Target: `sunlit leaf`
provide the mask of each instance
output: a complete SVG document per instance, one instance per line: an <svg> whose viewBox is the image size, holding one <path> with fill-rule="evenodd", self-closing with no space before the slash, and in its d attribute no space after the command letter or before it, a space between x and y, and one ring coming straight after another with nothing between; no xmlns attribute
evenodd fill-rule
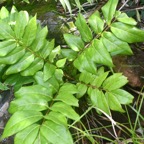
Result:
<svg viewBox="0 0 144 144"><path fill-rule="evenodd" d="M17 39L21 39L24 33L25 29L25 27L26 27L28 23L29 17L28 13L26 11L23 11L19 12L16 18L16 23L14 29L15 34Z"/></svg>
<svg viewBox="0 0 144 144"><path fill-rule="evenodd" d="M15 41L6 40L8 41L4 41L0 42L0 57L3 56L5 56L13 50L15 50L13 49L17 46L16 45Z"/></svg>
<svg viewBox="0 0 144 144"><path fill-rule="evenodd" d="M32 18L31 18L28 24L25 29L25 30L22 40L25 46L30 46L36 37L37 27L36 16Z"/></svg>
<svg viewBox="0 0 144 144"><path fill-rule="evenodd" d="M92 47L89 53L91 53L93 55L93 59L96 63L101 64L103 64L107 66L112 67L113 66L112 59L106 48L102 42L102 40L94 40Z"/></svg>
<svg viewBox="0 0 144 144"><path fill-rule="evenodd" d="M44 99L48 101L51 100L52 96L51 98L52 94L52 92L49 88L49 90L46 90L48 89L40 85L31 85L33 86L29 86L23 87L20 89L15 93L15 97L19 98L20 97L27 97L28 96L29 97L34 96L39 98L40 96L43 100Z"/></svg>
<svg viewBox="0 0 144 144"><path fill-rule="evenodd" d="M15 134L20 131L36 122L43 118L43 116L41 112L33 111L30 110L26 111L18 111L12 115L5 127L5 129L3 133L2 138L5 138L14 134Z"/></svg>
<svg viewBox="0 0 144 144"><path fill-rule="evenodd" d="M64 66L66 62L66 58L62 58L64 59L61 59L56 62L56 66L59 68L63 67Z"/></svg>
<svg viewBox="0 0 144 144"><path fill-rule="evenodd" d="M89 18L88 21L94 32L97 34L102 32L104 28L104 22L100 16L100 15L99 11L94 12Z"/></svg>
<svg viewBox="0 0 144 144"><path fill-rule="evenodd" d="M110 25L111 21L114 17L115 11L116 13L116 9L118 2L118 0L109 0L102 8L102 12L104 16L104 18L105 18L108 25Z"/></svg>
<svg viewBox="0 0 144 144"><path fill-rule="evenodd" d="M17 62L22 56L23 58L24 53L25 55L25 50L21 48L23 47L16 47L14 50L4 57L0 57L0 63L3 64L13 64Z"/></svg>
<svg viewBox="0 0 144 144"><path fill-rule="evenodd" d="M47 116L46 114L45 118L48 120L50 120L59 125L62 125L67 126L67 118L62 114L58 112L51 111Z"/></svg>
<svg viewBox="0 0 144 144"><path fill-rule="evenodd" d="M54 75L56 68L53 64L47 63L44 65L44 81L46 81Z"/></svg>
<svg viewBox="0 0 144 144"><path fill-rule="evenodd" d="M144 31L137 28L131 25L125 24L120 22L116 22L111 25L111 30L115 36L124 41L130 43L139 42L143 42L144 40Z"/></svg>
<svg viewBox="0 0 144 144"><path fill-rule="evenodd" d="M76 98L82 98L80 97L84 96L84 94L85 94L87 90L87 86L85 84L79 83L77 85L78 92L76 96L78 97Z"/></svg>
<svg viewBox="0 0 144 144"><path fill-rule="evenodd" d="M97 108L101 109L103 111L108 114L110 114L110 112L108 104L106 97L103 92L97 89L95 89L89 88L88 93L90 97L90 99L94 107L95 106Z"/></svg>
<svg viewBox="0 0 144 144"><path fill-rule="evenodd" d="M27 97L16 99L10 103L9 111L11 114L17 111L27 110L31 110L40 111L44 110L48 108L48 105L46 100L42 98L41 99L37 97L36 98L34 94L33 96L29 97Z"/></svg>
<svg viewBox="0 0 144 144"><path fill-rule="evenodd" d="M62 102L58 102L54 103L54 104L50 109L53 111L61 113L66 116L66 117L71 119L74 120L78 120L79 119L79 115L76 113L72 107Z"/></svg>
<svg viewBox="0 0 144 144"><path fill-rule="evenodd" d="M19 62L17 63L13 65L12 65L7 69L6 74L7 75L15 73L17 73L24 70L28 67L29 67L31 63L32 63L34 59L34 55L30 53L26 53L20 60L21 61L17 61Z"/></svg>
<svg viewBox="0 0 144 144"><path fill-rule="evenodd" d="M44 62L42 59L38 58L36 58L28 68L27 68L23 71L21 73L22 76L33 76L38 70L42 69Z"/></svg>
<svg viewBox="0 0 144 144"><path fill-rule="evenodd" d="M90 84L91 82L91 85L96 86L94 87L99 88L107 77L109 73L110 72L104 72L106 73L101 73L101 75L97 76L92 80L91 80Z"/></svg>
<svg viewBox="0 0 144 144"><path fill-rule="evenodd" d="M86 22L86 21L82 14L79 14L75 24L76 24L77 27L80 32L82 39L86 42L90 42L92 39L92 33Z"/></svg>
<svg viewBox="0 0 144 144"><path fill-rule="evenodd" d="M31 49L36 52L41 49L42 49L45 44L46 44L45 39L46 41L46 37L48 33L48 31L47 27L45 27L37 33L36 37L31 46Z"/></svg>
<svg viewBox="0 0 144 144"><path fill-rule="evenodd" d="M124 110L123 110L121 105L116 96L115 96L111 93L110 92L106 92L107 100L108 100L108 104L111 110L122 112L124 112Z"/></svg>
<svg viewBox="0 0 144 144"><path fill-rule="evenodd" d="M110 91L120 88L125 85L128 81L127 78L120 73L115 73L109 77L105 80L103 84L103 88Z"/></svg>
<svg viewBox="0 0 144 144"><path fill-rule="evenodd" d="M8 24L9 23L3 22L5 21L0 20L0 40L7 39L14 39L15 35L12 29Z"/></svg>
<svg viewBox="0 0 144 144"><path fill-rule="evenodd" d="M130 47L126 42L122 41L116 37L116 36L109 32L104 32L102 36L102 41L106 48L107 48L108 52L110 52L112 56L113 55L122 54L127 55L131 55L132 53L132 51Z"/></svg>
<svg viewBox="0 0 144 144"><path fill-rule="evenodd" d="M0 19L4 19L8 17L9 15L9 11L3 6L0 11Z"/></svg>
<svg viewBox="0 0 144 144"><path fill-rule="evenodd" d="M51 121L45 121L42 125L40 131L41 134L46 138L49 143L54 144L73 144L73 141L70 133L66 127L62 125L60 125Z"/></svg>
<svg viewBox="0 0 144 144"><path fill-rule="evenodd" d="M78 51L84 48L84 43L81 38L81 37L76 36L71 34L64 34L64 38L66 42L69 46L69 47L75 51Z"/></svg>
<svg viewBox="0 0 144 144"><path fill-rule="evenodd" d="M128 17L126 13L122 13L119 11L117 11L116 14L116 19L120 22L122 22L126 24L132 25L136 25L137 23L133 18L129 17Z"/></svg>
<svg viewBox="0 0 144 144"><path fill-rule="evenodd" d="M40 126L41 125L35 124L32 125L23 130L17 134L16 135L14 139L14 143L17 144L30 144L34 143L35 139L36 139L39 132Z"/></svg>
<svg viewBox="0 0 144 144"><path fill-rule="evenodd" d="M117 89L110 92L114 95L115 95L115 96L119 101L121 104L127 104L132 103L132 102L134 98L130 93L124 90L120 89Z"/></svg>

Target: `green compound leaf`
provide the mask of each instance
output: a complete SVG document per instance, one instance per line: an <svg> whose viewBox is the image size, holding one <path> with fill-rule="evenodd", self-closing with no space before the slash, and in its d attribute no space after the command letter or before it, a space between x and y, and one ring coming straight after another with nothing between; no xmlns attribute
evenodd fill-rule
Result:
<svg viewBox="0 0 144 144"><path fill-rule="evenodd" d="M9 11L3 6L0 11L0 19L4 19L8 17L9 17Z"/></svg>
<svg viewBox="0 0 144 144"><path fill-rule="evenodd" d="M64 38L66 42L72 50L77 51L78 51L84 48L84 43L81 38L81 37L76 36L71 34L64 34Z"/></svg>
<svg viewBox="0 0 144 144"><path fill-rule="evenodd" d="M93 58L95 62L99 64L103 64L107 66L112 67L113 66L112 59L106 48L103 44L101 40L94 40L92 45L93 47L92 46L93 50L92 49L91 54L93 54Z"/></svg>
<svg viewBox="0 0 144 144"><path fill-rule="evenodd" d="M39 31L36 36L36 37L31 46L31 49L36 52L40 50L41 49L43 49L43 45L44 47L46 43L45 40L46 42L46 37L48 33L48 31L47 27L45 27Z"/></svg>
<svg viewBox="0 0 144 144"><path fill-rule="evenodd" d="M45 43L43 47L41 48L43 49L39 49L41 50L37 53L44 59L46 59L49 54L51 53L54 48L54 40L50 41L50 42L45 40Z"/></svg>
<svg viewBox="0 0 144 144"><path fill-rule="evenodd" d="M90 99L94 107L95 106L97 108L101 109L101 110L110 115L110 111L108 103L106 97L103 92L98 89L94 89L90 88L88 90L88 94L90 97Z"/></svg>
<svg viewBox="0 0 144 144"><path fill-rule="evenodd" d="M132 103L134 97L129 93L126 91L121 89L117 89L110 92L118 99L118 101L122 104L128 104Z"/></svg>
<svg viewBox="0 0 144 144"><path fill-rule="evenodd" d="M58 112L51 111L48 115L45 116L45 119L50 120L59 125L67 126L67 118L62 114Z"/></svg>
<svg viewBox="0 0 144 144"><path fill-rule="evenodd" d="M71 105L69 106L74 106L78 107L78 99L75 98L73 94L76 94L78 91L75 85L69 83L65 83L60 89L58 94L56 98L53 100L57 101L61 101L65 103L66 104Z"/></svg>
<svg viewBox="0 0 144 144"><path fill-rule="evenodd" d="M15 134L20 131L31 125L36 122L43 118L43 116L41 112L34 111L28 110L26 111L18 111L12 115L5 127L5 129L3 133L2 138L5 138L14 134Z"/></svg>
<svg viewBox="0 0 144 144"><path fill-rule="evenodd" d="M58 102L54 103L54 104L50 109L53 111L61 113L68 118L69 118L73 120L78 120L79 118L79 116L70 105L68 105L62 102Z"/></svg>
<svg viewBox="0 0 144 144"><path fill-rule="evenodd" d="M108 102L108 104L111 110L122 112L126 112L122 109L122 107L119 101L115 95L112 95L114 94L110 92L106 92L106 94L105 94L107 98Z"/></svg>
<svg viewBox="0 0 144 144"><path fill-rule="evenodd" d="M76 24L77 27L80 32L82 39L86 42L90 42L92 39L92 33L86 22L86 21L82 14L79 14L75 24Z"/></svg>
<svg viewBox="0 0 144 144"><path fill-rule="evenodd" d="M88 21L91 27L96 34L101 33L103 31L104 27L104 22L100 16L100 15L99 11L94 12L89 18Z"/></svg>
<svg viewBox="0 0 144 144"><path fill-rule="evenodd" d="M16 23L14 29L15 34L17 39L21 39L25 31L25 27L27 26L29 20L29 16L27 12L26 11L22 11L20 12L19 12L16 18Z"/></svg>
<svg viewBox="0 0 144 144"><path fill-rule="evenodd" d="M15 94L16 99L17 98L24 97L33 97L34 96L38 98L41 97L39 98L43 99L47 101L49 101L53 98L51 97L52 95L52 91L49 89L48 91L46 87L39 85L33 85L31 86L23 87L18 90Z"/></svg>
<svg viewBox="0 0 144 144"><path fill-rule="evenodd" d="M131 55L132 53L132 51L130 47L126 42L122 41L116 37L116 36L109 32L104 32L101 39L104 45L111 54L112 55L122 54L127 55Z"/></svg>
<svg viewBox="0 0 144 144"><path fill-rule="evenodd" d="M40 131L41 135L43 135L47 141L47 143L56 144L73 144L73 141L70 133L66 127L62 125L57 124L52 121L45 121L42 125Z"/></svg>
<svg viewBox="0 0 144 144"><path fill-rule="evenodd" d="M108 25L110 25L111 21L114 17L116 11L117 3L118 5L118 0L109 0L102 8L102 12L104 16L104 18L105 18Z"/></svg>
<svg viewBox="0 0 144 144"><path fill-rule="evenodd" d="M44 65L44 81L46 81L54 75L56 68L53 64L47 63Z"/></svg>
<svg viewBox="0 0 144 144"><path fill-rule="evenodd" d="M23 50L22 47L16 47L14 50L4 57L0 57L0 64L13 64L17 62L20 58L24 56L25 52L24 48Z"/></svg>
<svg viewBox="0 0 144 144"><path fill-rule="evenodd" d="M106 73L102 73L94 78L90 83L92 85L97 88L99 88L107 77L109 73L110 72L104 72Z"/></svg>
<svg viewBox="0 0 144 144"><path fill-rule="evenodd" d="M26 53L21 59L22 60L18 61L19 62L15 64L10 66L7 70L6 73L6 75L8 75L20 72L24 70L29 67L34 60L34 55L30 53Z"/></svg>
<svg viewBox="0 0 144 144"><path fill-rule="evenodd" d="M94 73L95 75L96 71L96 64L92 61L89 59L92 58L90 54L90 56L85 53L87 52L85 52L79 56L74 62L74 66L81 72L88 71L86 72Z"/></svg>
<svg viewBox="0 0 144 144"><path fill-rule="evenodd" d="M32 18L31 18L28 24L25 29L25 30L22 40L25 46L30 46L36 37L37 27L36 16Z"/></svg>
<svg viewBox="0 0 144 144"><path fill-rule="evenodd" d="M15 111L30 110L39 111L46 110L48 107L47 101L45 99L41 98L41 99L37 97L36 98L34 94L33 96L29 97L20 98L16 99L10 103L9 111L11 114L17 112Z"/></svg>
<svg viewBox="0 0 144 144"><path fill-rule="evenodd" d="M40 126L41 125L35 124L32 125L26 128L17 134L16 135L14 141L15 144L30 144L34 143L36 138L37 138L39 132ZM38 143L41 144L43 143Z"/></svg>
<svg viewBox="0 0 144 144"><path fill-rule="evenodd" d="M92 74L88 72L83 72L82 74L81 72L79 79L80 81L86 83L84 84L89 84L90 82L94 80L95 76Z"/></svg>
<svg viewBox="0 0 144 144"><path fill-rule="evenodd" d="M120 22L116 22L111 25L111 30L114 35L121 40L122 40L129 43L139 42L143 42L144 40L144 31L137 28L131 25L125 24Z"/></svg>
<svg viewBox="0 0 144 144"><path fill-rule="evenodd" d="M39 58L35 58L35 59L29 67L22 71L21 70L21 75L24 76L32 76L39 70L41 70L44 64L44 61L43 60Z"/></svg>
<svg viewBox="0 0 144 144"><path fill-rule="evenodd" d="M61 59L56 62L56 66L59 68L65 67L64 66L66 62L66 58L62 58L64 59Z"/></svg>
<svg viewBox="0 0 144 144"><path fill-rule="evenodd" d="M126 13L122 13L119 11L117 11L116 14L116 19L120 22L131 25L136 25L137 23L133 18L129 17L128 17Z"/></svg>
<svg viewBox="0 0 144 144"><path fill-rule="evenodd" d="M15 41L5 40L7 41L1 41L0 44L0 57L3 57L10 53L10 52L16 48L16 44Z"/></svg>
<svg viewBox="0 0 144 144"><path fill-rule="evenodd" d="M14 39L15 35L12 29L8 23L1 20L0 21L0 40L9 39Z"/></svg>
<svg viewBox="0 0 144 144"><path fill-rule="evenodd" d="M128 82L127 78L120 73L115 73L109 77L104 81L103 85L102 85L105 90L109 90L110 91L115 90L122 87L123 86Z"/></svg>
<svg viewBox="0 0 144 144"><path fill-rule="evenodd" d="M77 83L77 86L78 92L76 96L77 98L81 98L83 95L84 97L84 95L87 91L87 86L85 84Z"/></svg>

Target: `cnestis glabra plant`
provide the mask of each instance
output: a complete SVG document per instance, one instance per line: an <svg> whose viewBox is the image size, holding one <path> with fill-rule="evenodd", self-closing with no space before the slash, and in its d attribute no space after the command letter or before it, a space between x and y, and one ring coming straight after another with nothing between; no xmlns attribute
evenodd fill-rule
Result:
<svg viewBox="0 0 144 144"><path fill-rule="evenodd" d="M6 125L1 140L12 135L15 135L14 143L17 144L72 144L74 143L72 135L69 130L73 123L79 122L81 117L75 110L79 108L79 102L83 96L88 97L91 106L96 109L98 113L103 112L110 116L111 116L111 110L122 112L124 111L121 105L126 105L132 102L133 96L121 88L128 82L127 78L120 73L109 73L113 66L112 56L120 54L123 55L131 55L132 53L129 43L141 42L144 41L144 31L141 30L135 27L136 23L134 19L128 17L126 14L116 10L118 0L110 0L102 8L102 13L95 11L88 19L87 23L82 14L79 14L75 23L80 35L68 34L63 35L69 48L61 49L61 46L54 47L54 40L50 41L46 39L48 31L46 27L42 28L36 21L36 16L30 17L26 11L17 12L17 10L13 7L10 13L6 8L3 7L0 12L0 65L1 81L4 83L14 87L14 99L10 104L9 111L12 115ZM109 71L104 71L106 66Z"/></svg>

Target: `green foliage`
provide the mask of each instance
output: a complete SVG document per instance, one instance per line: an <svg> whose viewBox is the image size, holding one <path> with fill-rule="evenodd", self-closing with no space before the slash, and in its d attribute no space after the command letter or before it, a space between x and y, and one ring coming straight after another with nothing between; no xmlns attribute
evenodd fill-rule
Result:
<svg viewBox="0 0 144 144"><path fill-rule="evenodd" d="M73 140L72 135L69 130L72 121L78 122L80 117L76 110L79 106L79 102L81 97L85 96L89 99L90 105L101 110L96 112L100 113L103 112L111 116L111 110L123 112L122 104L126 105L132 102L133 96L121 88L128 82L127 78L120 73L112 73L104 68L111 69L113 66L112 56L120 54L125 55L131 55L132 53L131 49L128 43L140 42L144 41L144 32L135 27L136 23L133 19L124 14L119 11L115 11L118 1L109 0L106 5L102 7L102 14L98 11L94 12L89 18L87 22L81 13L79 14L75 24L80 34L79 36L71 34L65 34L64 38L69 48L62 50L60 46L54 47L54 40L49 41L46 38L48 31L46 27L42 28L36 21L36 16L30 17L26 11L17 12L15 8L13 7L10 13L6 8L3 7L0 12L0 66L1 80L6 84L14 86L15 90L14 94L15 98L10 104L9 111L12 115L5 128L2 139L15 134L15 144L47 143L56 144L72 144ZM126 22L131 20L131 23Z"/></svg>

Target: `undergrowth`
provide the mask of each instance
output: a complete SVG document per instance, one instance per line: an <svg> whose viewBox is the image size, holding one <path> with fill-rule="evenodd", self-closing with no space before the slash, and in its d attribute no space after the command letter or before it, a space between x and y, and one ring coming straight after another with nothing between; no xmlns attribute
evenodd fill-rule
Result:
<svg viewBox="0 0 144 144"><path fill-rule="evenodd" d="M9 86L14 87L14 100L10 102L9 113L12 115L6 125L1 140L12 135L15 135L14 144L30 144L34 143L49 144L70 144L75 143L80 140L75 138L78 136L70 130L72 128L79 132L80 137L86 137L92 144L97 143L95 137L103 137L98 135L92 135L82 122L81 119L92 109L101 115L105 115L110 121L113 127L114 132L117 124L112 117L111 111L125 112L122 106L132 103L133 97L130 93L123 89L123 86L128 82L127 78L120 73L116 73L112 70L114 66L112 57L118 55L132 55L132 51L129 44L144 41L144 31L137 28L136 25L136 21L116 9L119 0L109 0L101 9L101 11L96 11L86 20L80 12L76 20L75 25L80 35L68 34L64 34L64 38L67 44L67 48L55 47L54 40L47 40L46 37L48 33L47 27L42 28L40 24L37 23L36 16L32 17L25 11L18 12L14 6L10 12L4 7L0 9L0 66L1 82ZM79 103L85 97L89 106L89 108L82 114L78 113L79 108L80 110ZM108 138L104 138L110 141Z"/></svg>

